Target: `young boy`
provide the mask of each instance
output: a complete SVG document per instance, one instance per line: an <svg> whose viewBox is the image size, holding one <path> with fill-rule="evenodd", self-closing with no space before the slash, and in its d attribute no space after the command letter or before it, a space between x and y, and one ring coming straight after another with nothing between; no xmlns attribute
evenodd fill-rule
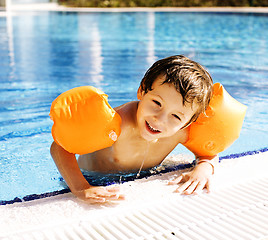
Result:
<svg viewBox="0 0 268 240"><path fill-rule="evenodd" d="M197 63L181 55L170 57L157 61L146 73L140 84L137 94L138 101L129 102L115 109L122 118L121 133L117 140L112 147L107 148L88 154L80 156L77 163L75 155L68 152L54 142L51 144L51 154L60 172L73 194L79 198L93 203L98 202L103 202L124 199L117 186L101 187L91 186L82 175L80 167L88 170L104 172L129 171L137 171L142 168L143 169L150 168L161 163L170 152L180 143L185 143L188 138L188 127L192 122L196 120L200 113L204 112L209 103L212 93L212 87L213 83L211 77L205 69ZM180 193L189 194L201 192L206 187L209 191L210 183L210 178L213 173L213 166L212 161L217 161L218 157L216 156L208 158L201 156L196 156L200 163L190 172L183 174L179 177L170 183L175 184L185 182L175 190ZM200 161L205 159L209 161Z"/></svg>

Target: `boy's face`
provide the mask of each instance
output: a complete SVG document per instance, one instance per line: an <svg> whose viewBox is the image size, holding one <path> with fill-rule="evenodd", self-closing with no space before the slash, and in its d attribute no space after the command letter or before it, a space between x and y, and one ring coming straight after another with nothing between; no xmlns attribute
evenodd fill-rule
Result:
<svg viewBox="0 0 268 240"><path fill-rule="evenodd" d="M183 99L181 95L172 84L167 83L163 84L161 83L165 80L164 76L159 76L154 82L152 86L152 91L147 92L146 94L139 88L137 96L140 101L138 106L137 113L137 124L141 135L145 140L150 141L156 140L156 139L168 137L173 135L188 123L193 115L197 109L197 105L195 102L193 105L187 103L183 106Z"/></svg>

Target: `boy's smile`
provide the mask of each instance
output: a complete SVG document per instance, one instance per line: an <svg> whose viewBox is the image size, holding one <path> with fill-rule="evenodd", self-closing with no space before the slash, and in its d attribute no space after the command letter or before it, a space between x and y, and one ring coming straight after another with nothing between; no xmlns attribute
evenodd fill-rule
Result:
<svg viewBox="0 0 268 240"><path fill-rule="evenodd" d="M159 76L154 82L152 86L152 90L146 93L139 88L137 96L140 101L138 105L137 114L137 123L140 133L141 137L148 141L151 141L160 138L168 137L173 135L177 132L188 123L193 115L197 109L197 104L195 103L192 105L188 103L183 106L183 100L181 95L172 84L167 83L163 84L162 83L164 80L164 76Z"/></svg>
<svg viewBox="0 0 268 240"><path fill-rule="evenodd" d="M157 129L156 129L151 126L150 125L147 121L145 121L146 125L146 127L147 127L149 132L151 132L151 134L156 134L161 133L161 131Z"/></svg>

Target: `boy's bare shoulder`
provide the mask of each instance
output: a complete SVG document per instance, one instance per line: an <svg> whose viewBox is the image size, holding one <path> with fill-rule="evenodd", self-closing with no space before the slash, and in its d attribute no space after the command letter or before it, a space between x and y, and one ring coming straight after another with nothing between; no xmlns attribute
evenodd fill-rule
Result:
<svg viewBox="0 0 268 240"><path fill-rule="evenodd" d="M123 121L121 122L130 122L135 120L136 119L136 115L137 111L138 101L131 101L133 102L129 102L115 108L114 108L116 112L120 115Z"/></svg>
<svg viewBox="0 0 268 240"><path fill-rule="evenodd" d="M178 132L179 136L179 141L180 139L179 143L183 144L187 142L189 135L189 127L188 127L184 129L182 129Z"/></svg>
<svg viewBox="0 0 268 240"><path fill-rule="evenodd" d="M188 128L184 129L181 129L172 136L168 137L167 139L165 138L164 137L163 141L169 141L175 144L176 145L181 144L185 144L183 143L187 142L188 138L189 135L187 134L189 133Z"/></svg>
<svg viewBox="0 0 268 240"><path fill-rule="evenodd" d="M138 102L139 101L130 101L132 102L128 102L114 108L115 110L116 111L118 112L123 111L128 111L132 108L137 108Z"/></svg>

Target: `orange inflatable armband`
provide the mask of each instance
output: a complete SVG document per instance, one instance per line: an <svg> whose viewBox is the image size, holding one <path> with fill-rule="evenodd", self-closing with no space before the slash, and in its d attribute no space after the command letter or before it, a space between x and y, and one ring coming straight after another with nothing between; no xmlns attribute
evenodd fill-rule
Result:
<svg viewBox="0 0 268 240"><path fill-rule="evenodd" d="M215 83L213 87L213 95L209 105L205 113L207 114L202 113L195 122L192 123L189 127L189 138L187 142L183 145L191 151L197 156L213 156L223 151L231 145L239 136L241 130L247 107L236 100L230 96L220 83Z"/></svg>
<svg viewBox="0 0 268 240"><path fill-rule="evenodd" d="M56 143L61 146L67 151L71 153L84 154L92 152L109 147L116 141L120 133L121 118L117 112L108 104L107 100L108 96L98 89L90 86L82 86L84 87L79 87L66 91L56 98L51 105L50 116L54 123L52 127L52 135Z"/></svg>

